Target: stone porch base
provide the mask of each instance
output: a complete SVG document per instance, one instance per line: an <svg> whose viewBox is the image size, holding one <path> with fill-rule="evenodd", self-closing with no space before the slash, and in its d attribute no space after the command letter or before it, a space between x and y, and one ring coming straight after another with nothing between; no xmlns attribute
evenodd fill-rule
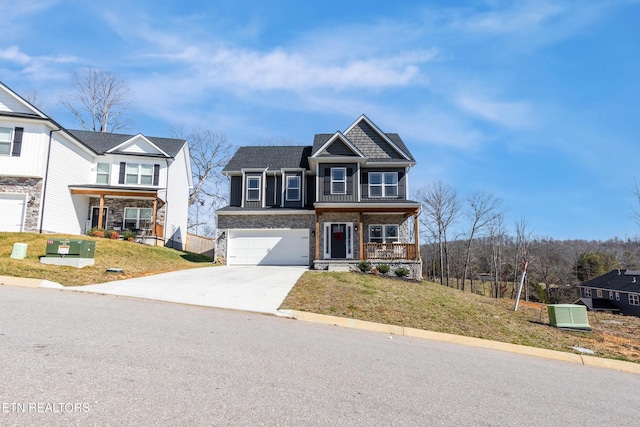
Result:
<svg viewBox="0 0 640 427"><path fill-rule="evenodd" d="M414 280L422 280L422 260L391 260L387 261L383 260L378 261L374 260L367 260L371 263L372 267L383 264L389 265L390 269L389 273L386 275L395 276L393 272L396 269L402 267L410 271L408 278ZM313 269L317 270L340 271L359 271L358 264L362 261L358 260L313 260Z"/></svg>

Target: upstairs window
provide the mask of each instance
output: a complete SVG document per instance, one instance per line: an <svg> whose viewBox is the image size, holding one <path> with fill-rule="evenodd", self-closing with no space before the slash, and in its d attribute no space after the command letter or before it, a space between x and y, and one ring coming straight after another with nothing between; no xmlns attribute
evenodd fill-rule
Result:
<svg viewBox="0 0 640 427"><path fill-rule="evenodd" d="M261 177L257 176L251 176L247 178L247 188L246 201L260 201L261 185Z"/></svg>
<svg viewBox="0 0 640 427"><path fill-rule="evenodd" d="M331 168L331 194L346 194L346 168Z"/></svg>
<svg viewBox="0 0 640 427"><path fill-rule="evenodd" d="M22 143L23 128L19 127L14 128L8 128L0 127L0 155L20 156Z"/></svg>
<svg viewBox="0 0 640 427"><path fill-rule="evenodd" d="M369 243L393 243L399 241L398 232L398 225L369 225Z"/></svg>
<svg viewBox="0 0 640 427"><path fill-rule="evenodd" d="M126 173L125 184L153 185L153 165L143 164L127 163L126 168Z"/></svg>
<svg viewBox="0 0 640 427"><path fill-rule="evenodd" d="M99 184L109 184L110 180L110 164L106 163L99 163L97 164L96 175L96 183Z"/></svg>
<svg viewBox="0 0 640 427"><path fill-rule="evenodd" d="M11 128L0 128L0 155L9 155L11 151L12 135L13 133Z"/></svg>
<svg viewBox="0 0 640 427"><path fill-rule="evenodd" d="M369 197L398 197L398 172L369 172Z"/></svg>
<svg viewBox="0 0 640 427"><path fill-rule="evenodd" d="M286 201L300 201L300 196L301 190L300 188L301 180L299 176L286 176Z"/></svg>

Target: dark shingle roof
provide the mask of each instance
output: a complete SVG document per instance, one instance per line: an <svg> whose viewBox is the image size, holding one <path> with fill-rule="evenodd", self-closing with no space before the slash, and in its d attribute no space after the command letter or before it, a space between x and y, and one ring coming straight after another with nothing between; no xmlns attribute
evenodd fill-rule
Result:
<svg viewBox="0 0 640 427"><path fill-rule="evenodd" d="M109 133L105 132L98 132L79 130L68 130L69 133L99 154L103 154L107 151L115 147L132 138L137 135ZM169 138L151 137L145 135L146 138L171 157L175 157L182 148L186 142L185 140Z"/></svg>
<svg viewBox="0 0 640 427"><path fill-rule="evenodd" d="M601 276L597 277L579 285L579 286L591 288L628 292L640 293L640 272L628 270L627 271L613 270L612 271Z"/></svg>
<svg viewBox="0 0 640 427"><path fill-rule="evenodd" d="M311 153L311 146L244 146L239 148L224 168L222 172L231 172L249 168L267 168L277 170L284 168L300 168L309 169L308 158Z"/></svg>
<svg viewBox="0 0 640 427"><path fill-rule="evenodd" d="M398 134L394 133L386 133L385 135L401 150L408 156L410 160L415 162L415 160ZM316 134L314 137L314 141L312 151L314 154L335 134ZM385 158L383 159L369 159L371 160L390 161L388 162L399 161L404 161L397 159L391 159Z"/></svg>

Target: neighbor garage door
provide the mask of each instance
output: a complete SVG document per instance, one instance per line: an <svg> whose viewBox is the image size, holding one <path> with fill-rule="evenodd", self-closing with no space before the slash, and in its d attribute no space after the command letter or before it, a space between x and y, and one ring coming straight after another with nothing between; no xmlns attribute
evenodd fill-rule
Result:
<svg viewBox="0 0 640 427"><path fill-rule="evenodd" d="M26 194L14 194L0 193L0 231L9 232L18 232L23 231Z"/></svg>
<svg viewBox="0 0 640 427"><path fill-rule="evenodd" d="M228 230L227 264L232 265L309 265L309 231L305 229L269 229L235 230Z"/></svg>

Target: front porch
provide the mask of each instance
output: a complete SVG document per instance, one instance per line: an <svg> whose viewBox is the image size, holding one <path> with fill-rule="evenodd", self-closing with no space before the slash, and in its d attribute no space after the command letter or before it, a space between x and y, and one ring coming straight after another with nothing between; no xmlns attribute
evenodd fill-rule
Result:
<svg viewBox="0 0 640 427"><path fill-rule="evenodd" d="M335 269L356 271L359 262L368 261L374 266L385 264L390 266L392 271L401 267L409 270L413 279L421 278L421 262L419 250L418 229L419 204L409 203L405 206L390 203L389 206L362 204L354 204L347 206L315 207L315 232L311 233L315 240L315 257L313 263L314 269L321 270Z"/></svg>

